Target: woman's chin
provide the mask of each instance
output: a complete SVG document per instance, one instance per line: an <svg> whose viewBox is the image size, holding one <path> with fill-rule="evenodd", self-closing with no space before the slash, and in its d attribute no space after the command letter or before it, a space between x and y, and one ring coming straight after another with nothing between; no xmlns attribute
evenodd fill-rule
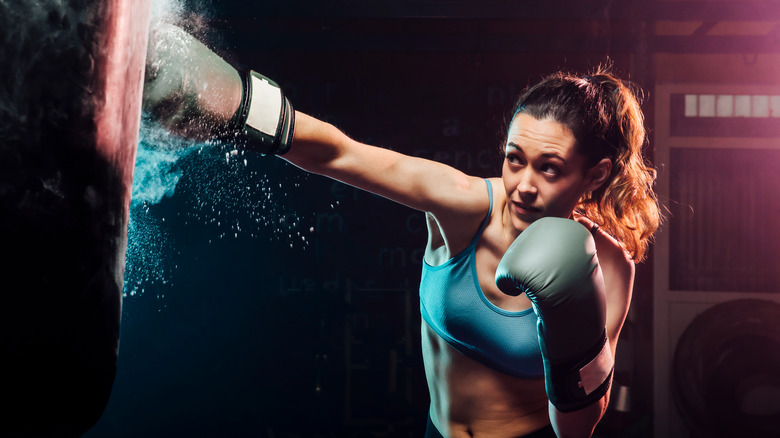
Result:
<svg viewBox="0 0 780 438"><path fill-rule="evenodd" d="M538 219L538 217L530 216L521 217L515 216L512 221L512 225L518 232L522 232L536 220Z"/></svg>

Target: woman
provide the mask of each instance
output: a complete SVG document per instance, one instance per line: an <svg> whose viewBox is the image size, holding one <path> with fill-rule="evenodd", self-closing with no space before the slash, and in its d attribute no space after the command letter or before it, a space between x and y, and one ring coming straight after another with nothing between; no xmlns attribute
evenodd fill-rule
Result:
<svg viewBox="0 0 780 438"><path fill-rule="evenodd" d="M612 359L631 298L635 262L640 261L661 218L652 188L655 174L641 156L645 139L642 112L631 88L602 68L587 77L557 73L525 91L518 101L508 130L501 177L482 179L437 162L409 156L354 141L333 126L299 112L293 113L286 99L260 75L247 75L242 82L240 75L203 46L172 29L175 38L160 36L150 48L155 63L147 80L143 104L173 130L192 137L210 135L217 129L261 139L259 143L273 146L263 152L284 153L283 158L305 170L339 180L426 213L429 237L425 252L421 294L423 354L431 401L426 437L583 436L590 436L608 406ZM607 328L603 344L581 362L599 364L597 389L573 404L550 403L561 396L549 364L552 345L545 345L541 322L537 339L537 314L547 313L537 299L540 291L509 291L496 285L497 271L513 241L541 218L574 219L586 226L598 254L593 302L605 301L605 313L595 324ZM589 321L556 322L572 337ZM459 327L449 326L457 303L475 313L457 316ZM257 114L273 113L265 123L257 123ZM486 346L474 345L473 338L498 343ZM196 90L198 83L209 84L210 94ZM165 49L167 43L186 41L175 50ZM269 100L274 102L265 109L255 109Z"/></svg>

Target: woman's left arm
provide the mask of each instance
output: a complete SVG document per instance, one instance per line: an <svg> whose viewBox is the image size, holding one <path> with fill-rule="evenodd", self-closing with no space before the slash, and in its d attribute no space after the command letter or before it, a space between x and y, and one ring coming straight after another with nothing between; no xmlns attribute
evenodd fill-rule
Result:
<svg viewBox="0 0 780 438"><path fill-rule="evenodd" d="M607 317L606 321L608 338L613 355L615 354L618 338L629 309L632 293L635 271L633 262L629 255L611 238L602 232L597 232L595 237L598 251L599 263L602 269L605 285L607 305ZM558 437L587 437L591 436L596 426L606 411L610 397L610 390L594 404L572 412L565 413L558 410L550 402L549 407L550 419Z"/></svg>

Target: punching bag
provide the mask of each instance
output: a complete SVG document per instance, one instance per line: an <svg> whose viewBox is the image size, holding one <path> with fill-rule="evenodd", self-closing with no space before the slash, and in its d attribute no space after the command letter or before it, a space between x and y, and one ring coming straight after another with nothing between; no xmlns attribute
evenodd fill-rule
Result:
<svg viewBox="0 0 780 438"><path fill-rule="evenodd" d="M116 370L130 194L141 113L140 109L151 0L0 0L0 253L0 404L0 437L77 437L94 425L107 405Z"/></svg>

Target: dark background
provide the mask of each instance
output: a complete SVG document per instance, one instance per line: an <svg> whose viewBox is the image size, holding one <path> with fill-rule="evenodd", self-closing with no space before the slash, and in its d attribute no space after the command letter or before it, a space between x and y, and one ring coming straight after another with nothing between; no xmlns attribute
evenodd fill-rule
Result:
<svg viewBox="0 0 780 438"><path fill-rule="evenodd" d="M118 372L109 406L88 437L207 437L422 436L428 401L420 353L417 290L426 231L422 214L321 177L306 174L277 158L248 154L246 167L224 167L225 175L206 175L200 170L224 159L224 149L215 148L182 162L183 175L175 195L149 207L148 215L164 220L164 232L171 246L161 257L167 267L166 282L149 281L142 292L125 297ZM476 176L499 176L503 136L515 97L527 85L556 70L587 71L610 58L617 73L644 86L651 81L642 12L601 0L567 3L568 9L548 7L543 2L392 2L301 1L221 2L188 4L186 24L233 64L255 69L278 81L297 109L332 123L358 140L450 164ZM600 436L648 436L651 386L647 361L635 360L650 348L650 265L639 265L634 301L635 323L626 324L624 359L618 358L617 381L637 388L633 413L609 412L599 429ZM209 219L250 223L263 213L245 207L266 195L266 190L274 193L275 207L267 213L269 224L255 224L235 237ZM202 186L211 177L225 181L220 196L209 196ZM652 114L651 100L643 108Z"/></svg>

